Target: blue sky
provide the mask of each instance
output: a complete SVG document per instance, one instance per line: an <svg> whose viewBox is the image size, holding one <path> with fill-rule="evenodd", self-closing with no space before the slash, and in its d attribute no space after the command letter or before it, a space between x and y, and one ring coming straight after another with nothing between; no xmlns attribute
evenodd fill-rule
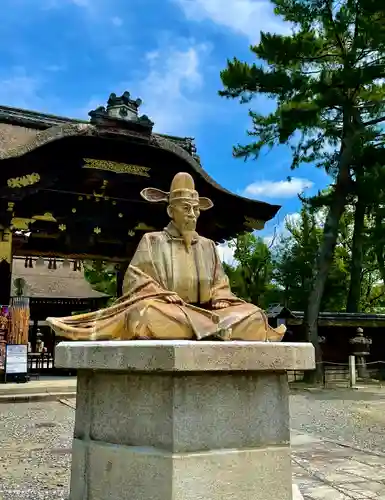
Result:
<svg viewBox="0 0 385 500"><path fill-rule="evenodd" d="M297 194L304 189L310 194L327 185L326 174L308 165L290 172L290 151L284 147L262 155L258 161L243 162L232 158L232 145L245 140L249 123L247 106L218 97L221 86L219 74L226 64L226 59L235 56L243 60L252 61L249 44L258 41L259 31L282 31L286 28L274 15L270 3L258 0L1 0L2 24L0 32L0 104L86 119L89 110L105 104L110 92L121 93L126 90L143 100L142 111L152 117L157 132L194 137L205 169L221 184L232 191L283 206L278 217L261 233L264 237L271 234L275 225L282 225L285 215L297 212L300 205ZM260 112L271 110L271 103L259 97L251 106ZM291 183L286 182L289 175L295 177Z"/></svg>

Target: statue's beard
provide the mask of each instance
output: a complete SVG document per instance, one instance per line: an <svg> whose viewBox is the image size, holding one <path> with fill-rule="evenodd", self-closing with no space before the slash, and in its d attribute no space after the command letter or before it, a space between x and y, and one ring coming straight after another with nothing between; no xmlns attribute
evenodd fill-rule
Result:
<svg viewBox="0 0 385 500"><path fill-rule="evenodd" d="M183 230L180 232L186 248L188 252L189 251L191 247L192 241L194 235L194 231L190 230Z"/></svg>
<svg viewBox="0 0 385 500"><path fill-rule="evenodd" d="M180 231L182 237L187 250L189 251L191 247L192 241L195 233L196 225L196 220L190 220L192 221L188 221Z"/></svg>

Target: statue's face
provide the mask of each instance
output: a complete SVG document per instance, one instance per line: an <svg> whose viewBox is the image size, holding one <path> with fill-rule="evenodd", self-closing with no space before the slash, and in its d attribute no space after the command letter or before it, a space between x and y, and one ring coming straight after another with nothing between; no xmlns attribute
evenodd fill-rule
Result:
<svg viewBox="0 0 385 500"><path fill-rule="evenodd" d="M169 207L169 214L175 225L182 235L184 232L195 231L196 229L197 220L200 214L199 202L178 201L173 203Z"/></svg>

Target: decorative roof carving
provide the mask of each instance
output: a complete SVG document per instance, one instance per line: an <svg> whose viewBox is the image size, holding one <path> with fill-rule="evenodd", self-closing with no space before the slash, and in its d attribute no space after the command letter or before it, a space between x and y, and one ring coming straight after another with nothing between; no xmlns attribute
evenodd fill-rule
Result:
<svg viewBox="0 0 385 500"><path fill-rule="evenodd" d="M89 115L91 119L91 124L98 126L111 126L127 128L132 128L151 133L154 123L145 115L139 116L138 114L139 108L142 103L141 99L132 100L130 94L127 90L119 98L115 93L111 93L107 102L107 107L100 106L94 110L90 111Z"/></svg>
<svg viewBox="0 0 385 500"><path fill-rule="evenodd" d="M107 102L107 112L112 112L115 108L119 108L119 112L122 117L126 117L128 112L131 111L133 115L138 116L138 112L139 108L143 101L138 97L135 101L130 98L130 92L126 91L118 98L115 93L111 93Z"/></svg>

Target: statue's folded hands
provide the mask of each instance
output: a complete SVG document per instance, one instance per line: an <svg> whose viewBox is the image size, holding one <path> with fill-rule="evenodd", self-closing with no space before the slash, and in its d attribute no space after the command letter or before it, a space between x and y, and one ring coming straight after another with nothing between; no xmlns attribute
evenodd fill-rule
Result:
<svg viewBox="0 0 385 500"><path fill-rule="evenodd" d="M65 318L47 318L53 329L62 336L73 339L132 339L139 338L162 339L195 339L216 338L224 340L280 341L285 333L285 326L274 329L269 326L266 315L261 309L238 298L232 292L214 243L196 233L196 224L201 210L207 210L213 206L211 200L199 197L190 174L180 173L175 176L169 194L154 188L146 188L141 194L148 202L168 202L167 212L172 222L162 231L144 234L126 272L123 287L123 296L112 306L96 312Z"/></svg>
<svg viewBox="0 0 385 500"><path fill-rule="evenodd" d="M226 301L218 300L219 301L212 302L212 308L215 309L222 309L226 308L230 306L230 303Z"/></svg>
<svg viewBox="0 0 385 500"><path fill-rule="evenodd" d="M178 296L173 294L174 295L169 295L165 296L165 300L170 303L174 304L178 304L182 305L183 304L183 300Z"/></svg>

